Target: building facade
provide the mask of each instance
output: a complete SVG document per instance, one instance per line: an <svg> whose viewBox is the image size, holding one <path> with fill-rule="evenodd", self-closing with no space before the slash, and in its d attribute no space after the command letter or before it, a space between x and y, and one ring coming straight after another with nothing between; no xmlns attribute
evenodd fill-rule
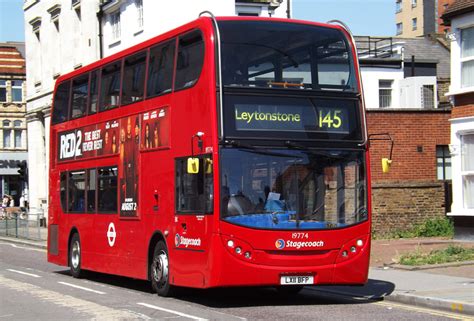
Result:
<svg viewBox="0 0 474 321"><path fill-rule="evenodd" d="M474 3L470 0L456 0L447 10L443 17L445 24L452 26L449 36L451 43L451 84L448 94L454 105L451 116L451 141L450 148L452 159L453 201L450 214L454 219L456 237L474 239Z"/></svg>
<svg viewBox="0 0 474 321"><path fill-rule="evenodd" d="M210 0L196 1L192 0L174 1L132 0L47 0L43 1L33 0L25 0L24 8L27 73L27 114L29 158L30 169L29 185L34 186L29 193L30 208L47 211L48 197L49 133L52 96L56 79L61 75L150 38L163 33L198 17L201 12L210 11L217 16L233 16L238 15L276 17L289 17L291 12L291 0Z"/></svg>
<svg viewBox="0 0 474 321"><path fill-rule="evenodd" d="M26 74L23 43L0 43L0 185L0 192L2 196L6 194L11 196L14 202L13 206L20 206L20 198L24 199L27 195L27 183L26 176L18 173L20 162L26 169L27 153L26 109L25 93L26 85L25 80Z"/></svg>
<svg viewBox="0 0 474 321"><path fill-rule="evenodd" d="M438 33L443 34L449 32L449 27L442 24L440 18L444 13L447 8L454 0L395 0L396 9L396 14L395 18L396 22L396 32L397 36L406 37L415 37Z"/></svg>

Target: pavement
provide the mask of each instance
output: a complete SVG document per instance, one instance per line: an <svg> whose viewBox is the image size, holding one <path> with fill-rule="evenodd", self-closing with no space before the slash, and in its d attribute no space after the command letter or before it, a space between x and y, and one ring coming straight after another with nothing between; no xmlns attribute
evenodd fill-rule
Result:
<svg viewBox="0 0 474 321"><path fill-rule="evenodd" d="M429 252L435 249L446 248L450 243L466 247L474 247L474 241L461 241L439 238L420 238L418 239L380 240L372 241L371 258L371 266L369 272L369 282L364 286L359 287L339 286L321 286L309 288L307 290L322 292L330 294L347 296L357 300L384 300L438 310L460 313L465 315L474 316L474 261L426 266L412 268L399 265L398 260L401 254L414 251ZM12 242L20 245L31 246L46 249L46 241L28 240L11 237L0 236L0 241Z"/></svg>

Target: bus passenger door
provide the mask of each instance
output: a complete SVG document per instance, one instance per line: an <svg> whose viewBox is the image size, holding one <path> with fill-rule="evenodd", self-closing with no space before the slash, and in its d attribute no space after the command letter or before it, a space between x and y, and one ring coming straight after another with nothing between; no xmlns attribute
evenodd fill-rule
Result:
<svg viewBox="0 0 474 321"><path fill-rule="evenodd" d="M174 224L174 244L169 244L172 249L172 255L170 254L172 277L176 285L187 285L201 287L206 285L206 271L208 271L208 261L211 235L213 226L212 214L213 194L213 184L212 161L211 155L203 155L195 158L188 157L176 159L176 208Z"/></svg>

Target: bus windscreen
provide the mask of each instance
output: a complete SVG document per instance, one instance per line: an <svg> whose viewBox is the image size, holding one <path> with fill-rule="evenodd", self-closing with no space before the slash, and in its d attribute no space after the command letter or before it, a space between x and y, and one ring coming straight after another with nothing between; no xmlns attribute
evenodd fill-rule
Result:
<svg viewBox="0 0 474 321"><path fill-rule="evenodd" d="M355 79L354 66L350 46L343 33L339 30L325 27L301 24L287 23L278 23L266 21L219 21L219 27L221 35L222 53L222 77L224 86L241 87L278 88L341 91L356 92L357 87Z"/></svg>

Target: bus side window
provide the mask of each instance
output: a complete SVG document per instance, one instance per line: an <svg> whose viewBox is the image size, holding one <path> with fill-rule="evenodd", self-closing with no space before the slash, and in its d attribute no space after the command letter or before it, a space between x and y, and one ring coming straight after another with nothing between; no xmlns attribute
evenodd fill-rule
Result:
<svg viewBox="0 0 474 321"><path fill-rule="evenodd" d="M84 169L79 171L73 171L69 172L68 185L68 212L85 213L85 173Z"/></svg>
<svg viewBox="0 0 474 321"><path fill-rule="evenodd" d="M202 69L204 58L204 44L201 32L199 30L195 30L179 38L178 53L176 71L175 90L177 90L192 87L198 80Z"/></svg>
<svg viewBox="0 0 474 321"><path fill-rule="evenodd" d="M145 52L141 52L133 56L126 58L124 64L122 91L121 103L124 105L143 100L144 92L145 71L146 65L146 50Z"/></svg>
<svg viewBox="0 0 474 321"><path fill-rule="evenodd" d="M99 92L99 82L100 70L96 70L91 72L89 91L88 112L88 114L94 114L97 112L97 108Z"/></svg>
<svg viewBox="0 0 474 321"><path fill-rule="evenodd" d="M76 78L72 80L72 101L71 114L71 118L76 118L84 116L86 113L88 91L89 73Z"/></svg>
<svg viewBox="0 0 474 321"><path fill-rule="evenodd" d="M151 48L150 52L147 87L147 97L151 97L166 93L171 92L172 88L175 49L176 39L174 39L167 43Z"/></svg>
<svg viewBox="0 0 474 321"><path fill-rule="evenodd" d="M103 111L118 107L120 103L119 101L120 93L121 67L121 61L117 61L106 66L102 69L101 82L100 98L99 111Z"/></svg>
<svg viewBox="0 0 474 321"><path fill-rule="evenodd" d="M57 88L55 94L53 106L53 115L52 120L53 124L61 123L67 120L68 118L69 96L70 96L70 81L60 83Z"/></svg>
<svg viewBox="0 0 474 321"><path fill-rule="evenodd" d="M98 213L117 213L117 196L118 192L117 185L117 167L110 167L106 168L98 168Z"/></svg>
<svg viewBox="0 0 474 321"><path fill-rule="evenodd" d="M176 159L176 212L181 213L197 213L195 214L209 213L213 213L213 184L212 161L211 156L207 155L203 157L199 157L199 171L196 173L192 173L188 172L188 158L182 158Z"/></svg>
<svg viewBox="0 0 474 321"><path fill-rule="evenodd" d="M96 211L96 195L97 187L96 189L97 183L97 170L95 169L91 169L87 170L87 189L86 187L87 195L87 203L86 208L87 206L87 212L91 213L95 213Z"/></svg>
<svg viewBox="0 0 474 321"><path fill-rule="evenodd" d="M67 172L62 172L60 175L60 199L62 211L65 213L67 212Z"/></svg>

